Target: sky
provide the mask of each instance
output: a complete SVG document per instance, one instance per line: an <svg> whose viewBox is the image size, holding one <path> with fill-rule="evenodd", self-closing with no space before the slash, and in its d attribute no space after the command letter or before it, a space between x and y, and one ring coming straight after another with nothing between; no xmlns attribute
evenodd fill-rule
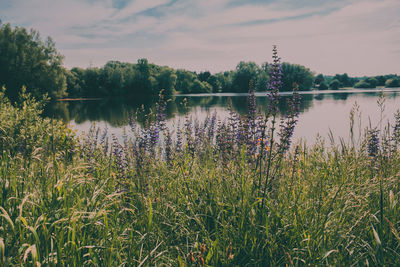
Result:
<svg viewBox="0 0 400 267"><path fill-rule="evenodd" d="M196 71L211 71L212 73L234 69L240 61L253 61L259 64L272 61L272 45L277 45L279 55L283 61L303 65L315 72L330 75L338 73L347 73L351 76L376 75L394 73L400 74L400 0L144 0L0 0L0 19L4 23L38 30L43 38L50 36L55 41L57 50L65 56L64 64L67 68L78 67L102 66L109 60L135 63L140 58L147 58L151 63Z"/></svg>

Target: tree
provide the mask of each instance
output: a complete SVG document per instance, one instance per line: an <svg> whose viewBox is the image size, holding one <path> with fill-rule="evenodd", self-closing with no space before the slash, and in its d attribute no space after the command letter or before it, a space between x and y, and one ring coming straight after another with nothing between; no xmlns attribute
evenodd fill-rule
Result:
<svg viewBox="0 0 400 267"><path fill-rule="evenodd" d="M164 94L169 96L173 94L175 90L175 86L177 78L177 75L176 75L174 70L170 68L166 67L163 67L156 77L156 79L158 83L158 91L163 90L164 90Z"/></svg>
<svg viewBox="0 0 400 267"><path fill-rule="evenodd" d="M329 89L329 88L326 82L324 81L325 82L321 82L318 87L319 90L325 90Z"/></svg>
<svg viewBox="0 0 400 267"><path fill-rule="evenodd" d="M377 81L377 86L385 86L385 84L386 80L387 80L385 76L381 75L377 76L375 76L375 78Z"/></svg>
<svg viewBox="0 0 400 267"><path fill-rule="evenodd" d="M198 78L201 82L205 81L209 80L208 79L211 75L212 74L208 71L204 71L206 72L201 72L198 74Z"/></svg>
<svg viewBox="0 0 400 267"><path fill-rule="evenodd" d="M315 85L320 85L321 83L325 81L324 75L323 74L319 74L315 77L314 82Z"/></svg>
<svg viewBox="0 0 400 267"><path fill-rule="evenodd" d="M50 37L42 41L38 32L34 30L27 31L25 28L19 27L12 28L9 24L0 24L0 85L4 85L7 88L6 95L14 101L21 91L22 86L26 86L28 92L32 93L32 95L39 98L46 93L52 98L59 98L66 95L66 81L65 70L62 65L63 56L56 51L55 44Z"/></svg>
<svg viewBox="0 0 400 267"><path fill-rule="evenodd" d="M362 80L358 82L354 85L354 88L374 88L370 86L372 85L370 84L366 81L366 80Z"/></svg>
<svg viewBox="0 0 400 267"><path fill-rule="evenodd" d="M259 67L256 63L252 62L247 62L241 61L237 66L233 77L232 86L233 91L238 92L248 92L250 80L251 80L255 81L260 71Z"/></svg>
<svg viewBox="0 0 400 267"><path fill-rule="evenodd" d="M370 84L370 87L368 88L375 88L377 86L378 82L378 80L376 78L372 77L368 77L366 80L366 82Z"/></svg>
<svg viewBox="0 0 400 267"><path fill-rule="evenodd" d="M385 87L391 88L396 87L400 87L400 77L393 77L395 78L388 79L385 83Z"/></svg>
<svg viewBox="0 0 400 267"><path fill-rule="evenodd" d="M266 91L267 89L267 85L269 78L269 77L268 73L264 71L260 71L258 75L257 76L255 83L255 90L258 91Z"/></svg>
<svg viewBox="0 0 400 267"><path fill-rule="evenodd" d="M350 79L347 73L345 73L340 76L340 80L339 80L342 84L342 86L346 87L350 87L354 84L352 84Z"/></svg>
<svg viewBox="0 0 400 267"><path fill-rule="evenodd" d="M221 82L217 75L211 75L207 80L207 82L211 85L213 94L214 93L220 93L222 91L222 87Z"/></svg>
<svg viewBox="0 0 400 267"><path fill-rule="evenodd" d="M340 88L341 87L341 83L338 81L340 80L334 79L330 82L329 87L331 89L336 90Z"/></svg>
<svg viewBox="0 0 400 267"><path fill-rule="evenodd" d="M283 63L282 66L283 77L282 78L283 85L282 86L282 91L289 91L293 90L293 84L295 83L297 84L300 91L309 90L311 89L314 79L314 74L307 68L301 65L287 63Z"/></svg>

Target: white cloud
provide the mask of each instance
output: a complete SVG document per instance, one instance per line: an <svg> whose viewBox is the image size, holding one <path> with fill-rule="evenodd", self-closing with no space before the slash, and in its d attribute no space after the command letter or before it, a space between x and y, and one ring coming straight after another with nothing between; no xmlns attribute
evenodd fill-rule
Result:
<svg viewBox="0 0 400 267"><path fill-rule="evenodd" d="M129 5L122 9L113 16L112 19L123 19L149 9L156 7L160 5L166 4L170 1L168 0L133 0Z"/></svg>
<svg viewBox="0 0 400 267"><path fill-rule="evenodd" d="M279 52L285 61L306 65L315 71L330 74L347 72L351 75L369 75L396 72L400 56L398 45L400 38L400 4L398 0L370 0L322 1L318 6L294 8L277 0L271 4L255 5L247 4L230 8L226 7L230 0L201 1L193 0L179 0L173 5L160 6L170 2L166 0L143 1L133 1L120 11L112 7L111 1L95 1L91 4L77 0L63 1L40 0L24 1L18 0L13 2L11 9L0 11L0 16L15 24L37 28L43 35L50 35L62 47L61 52L65 54L67 67L77 65L86 66L91 62L95 65L101 65L110 59L135 62L139 57L146 57L154 63L189 69L219 71L231 69L241 60L251 60L261 63L270 58L272 44L278 44ZM147 16L137 13L156 7L163 16Z"/></svg>
<svg viewBox="0 0 400 267"><path fill-rule="evenodd" d="M206 25L197 27L194 19L184 22L185 18L175 18L170 21L170 28L180 25L192 26L192 31L187 31L180 34L170 35L170 40L165 44L163 49L168 51L168 55L182 62L185 67L193 69L204 69L204 59L210 60L209 67L213 72L228 69L220 62L224 62L231 68L241 60L253 60L260 63L269 58L271 45L279 44L280 53L286 61L305 65L318 72L329 74L348 72L353 75L371 75L399 71L395 69L400 59L398 54L393 53L397 46L395 39L399 31L397 14L400 14L400 7L396 0L381 1L355 2L327 15L316 15L302 19L278 21L274 23L253 25L238 27L219 27L224 20L215 19L215 13L199 20L197 25ZM294 16L303 14L304 10L292 10L276 12L269 11L267 7L249 12L255 14L254 18L259 18L268 13L270 17ZM242 22L252 18L247 11L241 16L234 10L222 12L220 18L229 17L229 23ZM226 14L237 14L230 17ZM183 53L180 51L193 51Z"/></svg>

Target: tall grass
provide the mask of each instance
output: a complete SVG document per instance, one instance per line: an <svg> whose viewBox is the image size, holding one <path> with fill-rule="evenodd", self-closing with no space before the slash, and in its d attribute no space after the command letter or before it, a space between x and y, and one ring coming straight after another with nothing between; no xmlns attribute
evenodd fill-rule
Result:
<svg viewBox="0 0 400 267"><path fill-rule="evenodd" d="M78 139L73 132L57 121L39 118L41 104L26 96L20 106L12 106L1 93L0 98L0 214L0 265L5 266L133 266L195 266L199 265L220 266L385 265L400 265L400 207L398 203L400 194L400 112L395 117L395 123L378 132L371 128L353 142L328 145L321 141L310 147L298 142L289 150L290 134L273 129L274 112L262 116L254 107L245 118L231 112L230 119L222 121L212 114L203 123L187 117L185 125L177 134L179 138L171 140L173 129L167 129L162 115L164 102L160 101L158 115L144 127L137 127L132 119L131 131L126 134L123 142L94 128L84 139ZM296 119L295 110L280 124L288 131Z"/></svg>

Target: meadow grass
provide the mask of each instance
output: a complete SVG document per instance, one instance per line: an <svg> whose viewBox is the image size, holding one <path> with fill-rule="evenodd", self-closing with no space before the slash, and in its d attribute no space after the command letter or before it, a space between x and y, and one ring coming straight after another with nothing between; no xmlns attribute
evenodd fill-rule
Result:
<svg viewBox="0 0 400 267"><path fill-rule="evenodd" d="M255 266L352 265L391 266L400 265L400 207L398 203L400 194L400 113L396 114L395 123L379 131L374 128L366 129L365 134L355 138L352 130L351 141L327 144L320 140L310 147L300 142L289 148L291 133L296 121L295 109L281 121L273 108L263 117L256 111L254 93L249 94L249 114L243 118L231 110L228 120L222 121L212 114L203 123L186 117L185 126L175 132L165 126L164 103L160 101L154 119L141 128L132 120L130 131L124 134L123 143L94 127L85 137L78 137L59 121L40 118L41 103L23 94L20 105L11 105L0 92L0 266ZM355 119L353 111L351 121L353 126ZM272 104L276 100L271 94Z"/></svg>

